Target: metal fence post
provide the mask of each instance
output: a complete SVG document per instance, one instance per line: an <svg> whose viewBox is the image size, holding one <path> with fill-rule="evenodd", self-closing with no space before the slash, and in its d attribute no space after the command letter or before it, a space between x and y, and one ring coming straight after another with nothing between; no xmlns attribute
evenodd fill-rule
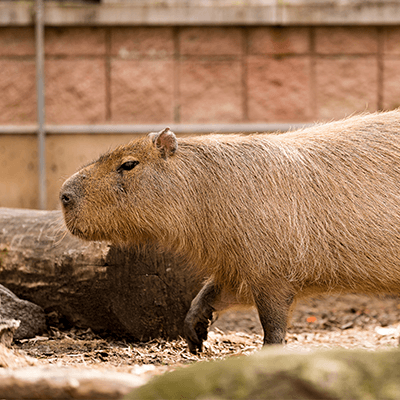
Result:
<svg viewBox="0 0 400 400"><path fill-rule="evenodd" d="M44 79L44 21L43 0L36 0L36 20L35 29L36 51L36 78L37 100L37 113L38 129L37 133L38 145L38 159L39 201L39 208L44 210L46 207L47 199L46 176L46 170L45 139L46 135L45 128L45 102Z"/></svg>

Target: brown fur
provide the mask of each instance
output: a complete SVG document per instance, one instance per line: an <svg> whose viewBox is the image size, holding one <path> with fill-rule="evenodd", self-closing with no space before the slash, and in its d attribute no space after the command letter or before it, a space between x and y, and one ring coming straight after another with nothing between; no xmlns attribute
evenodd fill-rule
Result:
<svg viewBox="0 0 400 400"><path fill-rule="evenodd" d="M275 318L272 308L278 313L276 317L283 325L288 306L295 298L326 292L400 293L400 110L391 112L357 116L345 120L282 134L243 135L212 135L176 140L174 135L168 130L139 139L117 149L84 168L65 182L60 195L69 197L64 206L65 221L71 232L87 240L105 240L118 243L142 243L150 240L179 253L204 274L212 277L214 284L224 292L238 296L240 302L255 303L259 310L265 306L269 313L264 319ZM121 165L128 161L139 161L138 165L129 171L121 170Z"/></svg>

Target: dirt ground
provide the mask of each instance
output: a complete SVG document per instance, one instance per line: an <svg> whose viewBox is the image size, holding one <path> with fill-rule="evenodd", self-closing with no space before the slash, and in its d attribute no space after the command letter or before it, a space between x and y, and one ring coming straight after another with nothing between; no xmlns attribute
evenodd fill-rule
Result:
<svg viewBox="0 0 400 400"><path fill-rule="evenodd" d="M46 335L14 342L13 348L30 356L37 360L38 365L72 366L94 368L107 368L123 372L152 376L198 361L218 359L234 356L251 354L262 346L262 330L255 310L243 311L227 312L212 325L203 353L196 355L190 354L183 339L170 341L156 339L146 343L135 343L110 337L101 337L90 330L73 328L68 330L63 330L58 327L51 327ZM314 299L298 305L292 317L292 325L288 330L286 347L290 349L296 348L311 349L316 347L329 348L337 347L348 348L361 348L371 350L399 346L400 328L400 298L396 297L373 298L365 296L345 295L347 296L330 296L320 299Z"/></svg>

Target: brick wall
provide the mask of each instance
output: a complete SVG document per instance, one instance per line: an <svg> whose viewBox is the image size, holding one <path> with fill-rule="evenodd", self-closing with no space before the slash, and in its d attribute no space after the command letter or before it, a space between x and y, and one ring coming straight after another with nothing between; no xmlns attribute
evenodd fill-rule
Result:
<svg viewBox="0 0 400 400"><path fill-rule="evenodd" d="M108 123L172 123L301 122L339 118L357 111L395 108L400 105L400 28L382 27L288 27L282 28L260 27L187 27L75 28L46 28L45 42L46 62L46 121L53 124ZM0 124L28 124L36 121L34 42L33 28L0 28Z"/></svg>
<svg viewBox="0 0 400 400"><path fill-rule="evenodd" d="M68 28L46 28L45 36L46 104L46 122L50 124L135 123L223 123L256 122L309 122L341 118L355 112L394 108L400 106L400 27L286 27L282 28L260 27L101 27L93 28L72 27ZM0 125L12 124L21 125L36 123L35 66L34 28L2 27L0 33ZM36 137L32 135L0 135L0 206L38 208L37 176L38 168ZM62 182L82 164L115 146L131 139L128 135L48 135L46 142L48 209L58 208L58 192Z"/></svg>

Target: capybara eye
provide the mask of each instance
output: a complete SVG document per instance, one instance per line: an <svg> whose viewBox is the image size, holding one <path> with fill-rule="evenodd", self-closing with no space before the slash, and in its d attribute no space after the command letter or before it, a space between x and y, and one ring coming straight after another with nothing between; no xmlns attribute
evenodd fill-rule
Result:
<svg viewBox="0 0 400 400"><path fill-rule="evenodd" d="M118 168L118 172L123 171L129 171L133 169L133 168L139 164L139 161L128 161L124 163Z"/></svg>

